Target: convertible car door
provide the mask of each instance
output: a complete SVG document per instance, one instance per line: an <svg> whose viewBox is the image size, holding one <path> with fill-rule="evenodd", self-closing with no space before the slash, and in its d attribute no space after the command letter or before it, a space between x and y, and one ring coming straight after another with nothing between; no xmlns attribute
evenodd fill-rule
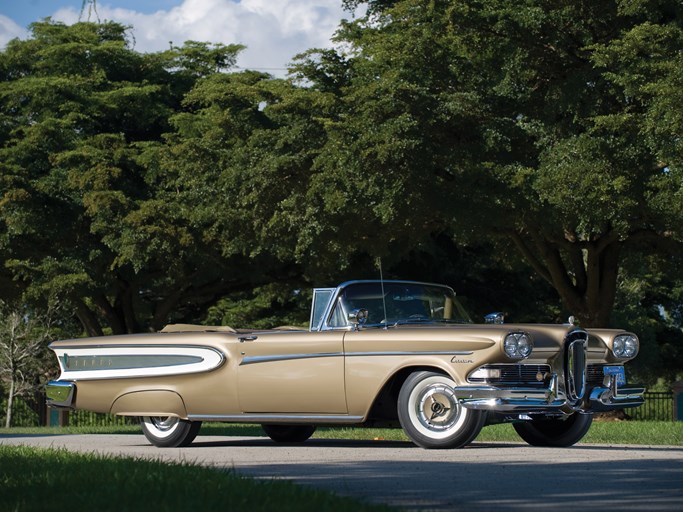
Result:
<svg viewBox="0 0 683 512"><path fill-rule="evenodd" d="M238 367L238 384L240 405L243 413L296 413L341 414L347 413L344 384L343 332L338 331L316 332L300 331L257 332L240 336L240 363Z"/></svg>

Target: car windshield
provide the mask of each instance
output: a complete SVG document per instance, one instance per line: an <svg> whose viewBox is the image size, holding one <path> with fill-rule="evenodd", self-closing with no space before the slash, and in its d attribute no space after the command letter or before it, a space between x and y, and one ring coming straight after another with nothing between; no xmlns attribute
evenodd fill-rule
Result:
<svg viewBox="0 0 683 512"><path fill-rule="evenodd" d="M458 302L452 290L444 286L417 283L397 282L385 282L383 286L380 282L361 282L348 284L339 294L329 322L330 327L341 327L349 325L348 316L351 311L358 309L364 309L368 311L367 325L416 324L423 323L471 323L471 319Z"/></svg>

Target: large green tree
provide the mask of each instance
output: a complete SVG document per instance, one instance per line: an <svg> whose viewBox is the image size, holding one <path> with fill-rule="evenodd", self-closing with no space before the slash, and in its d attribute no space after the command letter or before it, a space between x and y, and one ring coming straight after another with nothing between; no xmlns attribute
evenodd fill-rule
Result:
<svg viewBox="0 0 683 512"><path fill-rule="evenodd" d="M202 78L231 68L241 47L190 42L161 53L143 54L135 51L127 38L127 28L115 23L80 23L70 26L48 21L32 24L29 40L12 40L0 54L0 259L5 295L12 289L28 300L55 295L69 301L89 334L133 332L148 328L158 328L188 307L195 308L215 300L228 288L243 281L238 271L225 272L226 266L203 241L202 234L193 229L187 210L176 204L176 196L163 169L149 163L150 148L161 142L171 115L182 109L182 99Z"/></svg>
<svg viewBox="0 0 683 512"><path fill-rule="evenodd" d="M680 86L683 18L678 0L647 1L443 0L368 1L368 15L342 26L337 36L344 51L309 52L294 70L315 89L333 92L343 104L342 113L327 124L329 141L321 153L319 186L308 191L321 204L334 204L340 214L317 235L341 231L353 212L362 208L373 237L381 236L385 245L374 250L394 253L419 239L420 233L448 232L462 241L490 235L499 241L499 251L516 250L538 274L555 288L565 305L586 326L608 326L617 293L620 268L626 256L654 252L676 256L680 250L681 200Z"/></svg>

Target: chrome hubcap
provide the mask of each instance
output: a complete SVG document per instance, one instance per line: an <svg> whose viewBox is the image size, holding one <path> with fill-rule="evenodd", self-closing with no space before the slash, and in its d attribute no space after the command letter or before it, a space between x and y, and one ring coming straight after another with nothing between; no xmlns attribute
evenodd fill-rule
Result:
<svg viewBox="0 0 683 512"><path fill-rule="evenodd" d="M150 417L151 422L154 427L158 430L162 432L167 432L171 430L175 427L178 422L178 418L174 417Z"/></svg>
<svg viewBox="0 0 683 512"><path fill-rule="evenodd" d="M437 384L428 387L423 390L416 404L417 418L424 427L432 431L442 431L447 430L453 426L457 421L460 413L460 407L453 391L451 388L442 384Z"/></svg>

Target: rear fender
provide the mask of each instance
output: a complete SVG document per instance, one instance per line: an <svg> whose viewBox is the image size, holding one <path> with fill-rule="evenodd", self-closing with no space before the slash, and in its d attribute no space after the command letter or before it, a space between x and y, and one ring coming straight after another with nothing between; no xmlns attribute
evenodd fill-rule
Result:
<svg viewBox="0 0 683 512"><path fill-rule="evenodd" d="M146 390L127 393L117 398L112 405L110 412L111 414L127 416L176 416L182 418L187 418L187 412L184 402L179 394L173 391L163 390Z"/></svg>

